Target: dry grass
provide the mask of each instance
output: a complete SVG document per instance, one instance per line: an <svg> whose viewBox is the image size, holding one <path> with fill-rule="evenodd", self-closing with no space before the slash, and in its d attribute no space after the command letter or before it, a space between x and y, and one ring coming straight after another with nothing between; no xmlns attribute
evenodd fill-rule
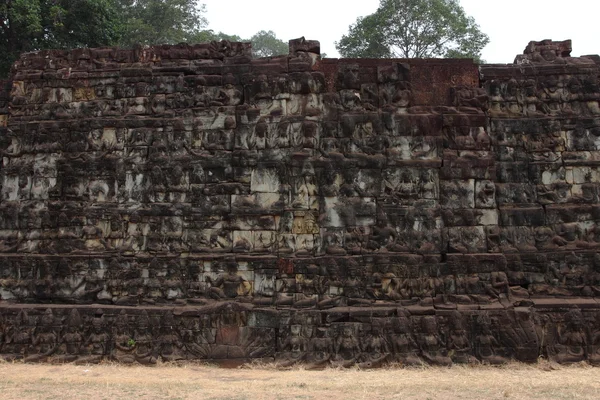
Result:
<svg viewBox="0 0 600 400"><path fill-rule="evenodd" d="M206 365L190 364L180 366L164 365L156 367L126 366L111 364L84 366L27 365L19 363L0 363L0 393L2 399L52 399L56 398L119 399L326 399L486 399L594 399L600 396L600 369L584 366L560 367L546 363L533 366L514 364L498 368L482 366L472 367L405 369L386 369L362 371L356 369L313 371L298 369L280 371L268 366L257 366L239 369L222 369Z"/></svg>

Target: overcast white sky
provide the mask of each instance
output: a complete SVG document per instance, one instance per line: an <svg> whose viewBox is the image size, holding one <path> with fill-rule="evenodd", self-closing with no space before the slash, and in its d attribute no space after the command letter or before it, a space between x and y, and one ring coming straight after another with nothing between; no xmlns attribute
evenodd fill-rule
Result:
<svg viewBox="0 0 600 400"><path fill-rule="evenodd" d="M573 56L600 53L599 35L600 27L598 20L600 13L600 0L459 0L467 14L475 18L482 31L489 35L490 40L481 57L489 63L511 63L516 55L520 54L530 40L552 39L556 40L573 39ZM272 30L284 41L302 36L321 41L321 51L332 57L339 57L333 42L340 39L357 17L372 14L377 8L379 0L223 0L201 0L206 6L210 29L248 38L260 30Z"/></svg>

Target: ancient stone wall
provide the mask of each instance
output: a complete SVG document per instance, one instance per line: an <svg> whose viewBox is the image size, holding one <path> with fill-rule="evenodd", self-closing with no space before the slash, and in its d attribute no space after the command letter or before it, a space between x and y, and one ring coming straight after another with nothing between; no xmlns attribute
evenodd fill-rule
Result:
<svg viewBox="0 0 600 400"><path fill-rule="evenodd" d="M393 362L405 364L502 363L514 358L531 362L544 355L560 362L600 361L600 307L595 299L600 290L600 169L599 57L570 58L570 42L532 42L514 64L478 66L469 60L418 60L320 59L318 41L291 40L289 56L252 60L249 44L225 42L195 45L159 46L129 50L110 48L26 53L16 62L11 80L0 86L0 196L0 353L7 359L87 363L109 358L128 363L200 359L236 363L254 359L275 360L283 366L301 362L317 367L332 365L374 367Z"/></svg>

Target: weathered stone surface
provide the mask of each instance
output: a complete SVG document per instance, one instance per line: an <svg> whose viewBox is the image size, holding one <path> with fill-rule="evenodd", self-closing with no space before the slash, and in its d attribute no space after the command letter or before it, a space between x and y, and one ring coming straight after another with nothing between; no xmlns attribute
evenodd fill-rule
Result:
<svg viewBox="0 0 600 400"><path fill-rule="evenodd" d="M200 359L239 363L254 359L275 360L285 367L294 364L376 367L393 361L405 364L502 363L514 358L532 362L542 355L564 363L587 361L598 365L600 269L600 90L597 57L570 58L570 42L532 42L514 64L477 66L471 60L418 60L320 59L320 43L302 38L291 42L289 56L252 60L249 44L227 42L124 50L112 48L38 52L23 55L15 65L13 77L0 85L0 354L5 359L85 363L111 359L126 363Z"/></svg>

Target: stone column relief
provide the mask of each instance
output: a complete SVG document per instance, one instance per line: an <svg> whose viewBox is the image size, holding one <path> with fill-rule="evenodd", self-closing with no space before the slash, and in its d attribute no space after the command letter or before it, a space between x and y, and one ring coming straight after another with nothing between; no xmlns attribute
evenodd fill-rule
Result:
<svg viewBox="0 0 600 400"><path fill-rule="evenodd" d="M9 80L0 83L0 359L32 362L93 363L104 360L146 364L203 360L234 366L257 359L289 367L300 364L315 368L330 366L373 368L389 365L503 364L513 360L533 362L542 356L560 363L600 362L600 56L570 57L571 41L531 42L512 64L478 64L462 59L321 59L319 42L302 38L290 41L290 55L252 59L250 44L227 42L128 49L110 48L43 51L21 55Z"/></svg>

